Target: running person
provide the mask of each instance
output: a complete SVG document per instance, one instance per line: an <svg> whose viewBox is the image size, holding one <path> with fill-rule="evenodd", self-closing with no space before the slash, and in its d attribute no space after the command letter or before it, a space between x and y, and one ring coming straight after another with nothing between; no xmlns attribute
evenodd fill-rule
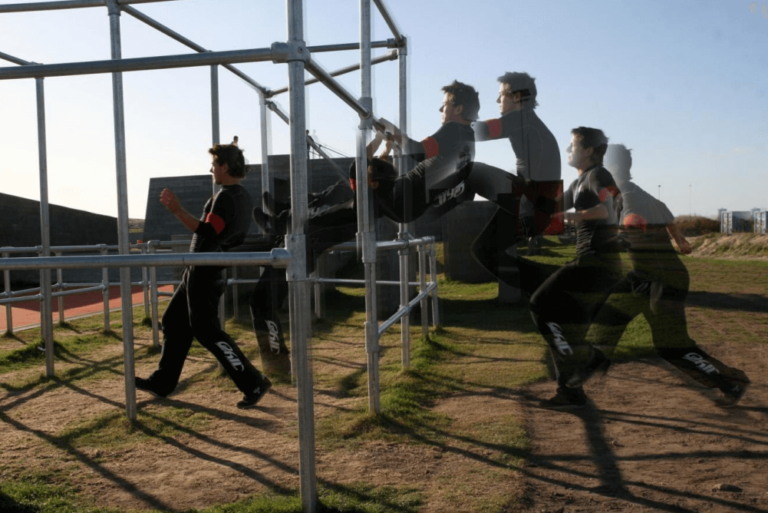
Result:
<svg viewBox="0 0 768 513"><path fill-rule="evenodd" d="M578 170L578 177L563 195L563 210L574 208L577 227L576 258L556 271L532 295L530 302L531 315L540 332L548 344L552 355L558 384L557 393L552 399L543 402L542 406L560 409L572 409L585 407L587 401L582 385L597 368L608 361L601 352L585 342L586 334L595 315L610 294L611 287L621 278L621 263L618 250L616 217L614 210L614 201L619 199L620 193L610 173L601 166L608 140L600 129L579 127L572 130L568 164Z"/></svg>
<svg viewBox="0 0 768 513"><path fill-rule="evenodd" d="M135 377L136 388L161 397L171 394L176 388L188 353L194 337L214 355L244 395L237 406L242 409L254 407L271 386L269 379L258 371L242 352L233 339L222 330L218 314L219 300L227 285L222 278L222 266L191 266L184 269L181 283L175 292L162 318L163 340L162 354L157 368L148 379ZM235 145L216 145L208 150L212 157L211 171L215 183L222 186L220 191L205 204L201 218L197 219L183 208L172 191L163 189L160 199L161 203L194 234L189 252L226 252L243 243L250 223L251 198L240 182L245 178L247 171L242 151Z"/></svg>
<svg viewBox="0 0 768 513"><path fill-rule="evenodd" d="M741 399L750 383L744 372L730 367L705 352L689 337L685 312L685 304L690 282L688 271L673 247L672 240L682 254L690 254L691 246L674 223L674 217L664 204L632 182L630 172L632 161L631 151L622 145L609 145L605 158L605 166L612 174L621 192L619 223L627 242L632 269L614 288L612 296L601 310L595 321L595 329L600 335L600 345L607 351L612 351L619 342L628 324L641 313L648 322L651 329L653 343L659 355L688 377L705 387L719 389L723 395L720 406L733 406Z"/></svg>

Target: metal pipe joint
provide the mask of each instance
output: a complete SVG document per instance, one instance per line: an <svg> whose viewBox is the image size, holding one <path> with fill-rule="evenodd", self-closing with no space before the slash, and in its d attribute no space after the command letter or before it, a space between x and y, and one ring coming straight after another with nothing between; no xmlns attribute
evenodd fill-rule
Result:
<svg viewBox="0 0 768 513"><path fill-rule="evenodd" d="M306 266L304 261L299 262L296 257L303 258L306 254L306 236L303 234L288 234L285 239L286 243L286 248L292 257L289 262L286 268L286 280L290 282L293 281L307 281Z"/></svg>
<svg viewBox="0 0 768 513"><path fill-rule="evenodd" d="M118 2L118 0L106 0L106 6L108 10L108 14L109 16L116 15L120 16L121 12L121 8Z"/></svg>
<svg viewBox="0 0 768 513"><path fill-rule="evenodd" d="M296 61L308 62L310 58L310 51L306 46L304 41L291 41L287 42L276 42L271 45L272 59L273 63L284 63Z"/></svg>

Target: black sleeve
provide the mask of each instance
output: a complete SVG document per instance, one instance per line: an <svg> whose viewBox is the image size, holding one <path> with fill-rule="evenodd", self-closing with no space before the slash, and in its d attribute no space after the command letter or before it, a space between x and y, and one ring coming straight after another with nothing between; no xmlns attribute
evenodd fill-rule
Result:
<svg viewBox="0 0 768 513"><path fill-rule="evenodd" d="M199 224L194 233L195 233L206 239L218 239L223 232L227 225L233 222L237 213L234 199L231 196L226 190L222 190L214 197L212 209Z"/></svg>
<svg viewBox="0 0 768 513"><path fill-rule="evenodd" d="M393 182L380 182L380 186L375 192L375 199L382 214L395 221L401 223L411 222L421 216L429 206L426 200L426 184L425 175L426 171L435 159L434 157L421 162L404 176L398 178Z"/></svg>

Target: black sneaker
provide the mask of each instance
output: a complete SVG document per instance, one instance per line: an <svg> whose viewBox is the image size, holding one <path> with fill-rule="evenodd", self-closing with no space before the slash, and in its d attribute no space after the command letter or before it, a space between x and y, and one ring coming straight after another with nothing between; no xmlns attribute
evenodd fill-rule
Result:
<svg viewBox="0 0 768 513"><path fill-rule="evenodd" d="M150 380L138 377L135 377L135 388L149 393L159 398L163 398L167 397L168 393L163 393L157 390Z"/></svg>
<svg viewBox="0 0 768 513"><path fill-rule="evenodd" d="M245 395L242 400L237 403L237 407L240 409L249 409L255 407L257 404L268 391L271 387L271 381L265 376L263 376L261 385L259 386L250 394Z"/></svg>
<svg viewBox="0 0 768 513"><path fill-rule="evenodd" d="M587 402L587 398L582 387L571 387L559 386L555 396L540 403L541 407L556 410L573 410L585 408Z"/></svg>
<svg viewBox="0 0 768 513"><path fill-rule="evenodd" d="M266 190L263 194L264 203L266 207L264 211L266 214L272 217L277 217L285 211L290 210L291 206L289 202L284 202L280 201L275 198Z"/></svg>
<svg viewBox="0 0 768 513"><path fill-rule="evenodd" d="M729 408L736 406L743 397L751 382L743 371L737 369L733 369L726 378L724 383L719 386L722 393L722 397L717 403L720 407Z"/></svg>

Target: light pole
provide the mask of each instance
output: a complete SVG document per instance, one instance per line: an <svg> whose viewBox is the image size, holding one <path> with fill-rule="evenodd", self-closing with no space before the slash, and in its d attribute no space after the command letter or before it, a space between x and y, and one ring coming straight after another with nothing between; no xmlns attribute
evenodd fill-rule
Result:
<svg viewBox="0 0 768 513"><path fill-rule="evenodd" d="M660 191L661 185L658 185L658 199L660 202Z"/></svg>

